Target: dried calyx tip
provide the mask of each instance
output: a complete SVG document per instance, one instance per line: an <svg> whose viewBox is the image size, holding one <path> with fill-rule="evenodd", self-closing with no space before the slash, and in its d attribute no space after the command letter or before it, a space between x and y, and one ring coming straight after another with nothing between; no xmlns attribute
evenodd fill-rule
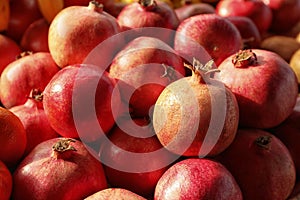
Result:
<svg viewBox="0 0 300 200"><path fill-rule="evenodd" d="M55 143L52 147L53 150L57 152L63 152L71 150L72 151L76 151L76 149L72 146L69 144L72 142L76 142L76 140L71 138L62 138L64 139L59 139L59 141Z"/></svg>
<svg viewBox="0 0 300 200"><path fill-rule="evenodd" d="M257 61L257 57L255 53L250 49L244 49L246 50L241 50L237 53L236 53L232 59L232 63L233 63L235 67L247 67L247 66L255 64Z"/></svg>
<svg viewBox="0 0 300 200"><path fill-rule="evenodd" d="M43 95L41 90L37 89L33 89L31 92L30 96L28 97L31 99L33 99L41 102L43 99Z"/></svg>
<svg viewBox="0 0 300 200"><path fill-rule="evenodd" d="M260 136L262 137L258 137L255 141L255 144L259 146L260 147L267 149L269 148L269 145L271 141L271 136Z"/></svg>
<svg viewBox="0 0 300 200"><path fill-rule="evenodd" d="M156 4L155 0L138 0L138 3L144 7L146 7Z"/></svg>
<svg viewBox="0 0 300 200"><path fill-rule="evenodd" d="M194 58L193 59L193 64L191 65L184 63L184 66L192 70L193 73L196 73L205 75L210 74L215 72L219 72L221 71L217 68L213 68L214 61L212 60L209 61L204 65L198 60Z"/></svg>

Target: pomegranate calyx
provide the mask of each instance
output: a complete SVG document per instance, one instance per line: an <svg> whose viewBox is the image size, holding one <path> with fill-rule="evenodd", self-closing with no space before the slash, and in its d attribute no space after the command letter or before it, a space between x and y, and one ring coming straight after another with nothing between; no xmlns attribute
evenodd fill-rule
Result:
<svg viewBox="0 0 300 200"><path fill-rule="evenodd" d="M157 4L155 0L139 0L138 2L143 8L150 9L148 8L153 9L151 8L156 7Z"/></svg>
<svg viewBox="0 0 300 200"><path fill-rule="evenodd" d="M173 81L177 79L176 76L176 71L173 69L174 68L165 64L162 64L162 65L164 68L164 74L160 77L162 78L166 77L171 81Z"/></svg>
<svg viewBox="0 0 300 200"><path fill-rule="evenodd" d="M64 138L59 140L57 140L59 141L55 143L52 147L53 151L61 153L67 151L77 151L74 147L69 144L72 142L76 142L76 140L71 138Z"/></svg>
<svg viewBox="0 0 300 200"><path fill-rule="evenodd" d="M260 147L265 149L269 149L269 145L271 141L271 136L261 136L259 137L255 140L255 144Z"/></svg>
<svg viewBox="0 0 300 200"><path fill-rule="evenodd" d="M25 52L21 52L18 56L17 54L16 59L17 60L26 56L31 55L34 53L31 51L23 51Z"/></svg>
<svg viewBox="0 0 300 200"><path fill-rule="evenodd" d="M28 98L35 100L39 102L42 102L43 98L43 95L41 90L39 89L33 89L31 92L29 97Z"/></svg>
<svg viewBox="0 0 300 200"><path fill-rule="evenodd" d="M100 13L103 12L103 4L102 4L96 0L93 0L89 2L88 9L95 11Z"/></svg>
<svg viewBox="0 0 300 200"><path fill-rule="evenodd" d="M232 60L232 64L233 63L235 67L240 68L244 68L254 64L257 62L257 57L255 53L250 49L244 49L246 50L241 50L237 53L234 56Z"/></svg>

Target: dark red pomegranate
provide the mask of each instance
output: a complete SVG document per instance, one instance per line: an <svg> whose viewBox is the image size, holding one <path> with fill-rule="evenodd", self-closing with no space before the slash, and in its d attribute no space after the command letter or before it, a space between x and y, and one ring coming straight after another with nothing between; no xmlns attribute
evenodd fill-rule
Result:
<svg viewBox="0 0 300 200"><path fill-rule="evenodd" d="M222 0L217 3L216 8L216 13L221 16L223 17L234 16L242 16L249 17L254 23L257 27L260 33L262 34L268 31L272 21L272 12L270 8L260 0Z"/></svg>
<svg viewBox="0 0 300 200"><path fill-rule="evenodd" d="M293 189L296 178L296 173L294 163L290 154L290 153L284 144L275 136L265 131L258 129L239 129L234 142L222 153L215 158L219 161L231 172L241 189L243 195L243 199L248 200L258 199L263 200L268 200L272 199L276 200L287 199Z"/></svg>
<svg viewBox="0 0 300 200"><path fill-rule="evenodd" d="M14 186L12 195L12 199L45 200L59 199L70 200L81 200L91 195L100 190L107 188L107 184L102 165L98 160L94 158L80 141L68 138L55 138L43 142L38 145L34 149L20 164L14 172L13 177Z"/></svg>
<svg viewBox="0 0 300 200"><path fill-rule="evenodd" d="M12 189L13 184L12 177L11 173L5 164L0 160L0 199L3 200L9 200L11 195Z"/></svg>
<svg viewBox="0 0 300 200"><path fill-rule="evenodd" d="M11 107L24 104L27 100L31 91L34 89L38 89L43 91L45 87L53 76L60 70L48 52L37 52L24 55L15 61L10 63L4 70L1 75L0 84L0 97L3 104L6 108L11 108Z"/></svg>
<svg viewBox="0 0 300 200"><path fill-rule="evenodd" d="M155 135L152 125L147 120L143 119L122 119L118 122L118 126L111 131L107 141L103 142L100 151L101 159L104 164L104 168L108 183L114 187L126 189L147 198L153 196L155 187L159 179L176 157L168 151L164 149Z"/></svg>
<svg viewBox="0 0 300 200"><path fill-rule="evenodd" d="M210 78L210 75L216 70L211 68L212 63L210 62L204 65L195 61L194 66L188 66L192 71L192 76L188 77L182 78L170 84L162 91L155 104L153 115L153 126L157 136L163 146L172 152L180 155L189 156L214 156L225 150L232 142L235 136L238 125L239 117L238 105L235 97L232 92L219 81Z"/></svg>
<svg viewBox="0 0 300 200"><path fill-rule="evenodd" d="M50 81L43 92L43 103L45 112L53 129L62 136L76 138L80 137L83 141L93 141L100 138L112 128L115 122L116 114L120 106L120 99L119 92L115 86L115 80L110 77L106 71L102 71L97 67L93 65L81 64L76 65L71 65L60 70ZM116 111L113 114L113 109Z"/></svg>
<svg viewBox="0 0 300 200"><path fill-rule="evenodd" d="M115 56L111 64L109 72L111 76L119 80L120 91L122 95L122 99L126 102L129 107L132 116L137 117L141 117L148 116L152 106L153 106L159 95L166 85L184 76L185 75L185 71L181 57L166 43L154 37L147 37L137 37L129 43Z"/></svg>
<svg viewBox="0 0 300 200"><path fill-rule="evenodd" d="M103 190L102 190L86 198L85 200L100 200L117 199L136 200L146 200L146 199L130 191L123 188L108 188Z"/></svg>
<svg viewBox="0 0 300 200"><path fill-rule="evenodd" d="M12 108L8 109L17 116L21 121L26 131L27 143L24 154L25 157L36 145L46 140L58 137L58 135L52 128L49 123L44 111L42 101L42 96L41 91L33 90L27 100L25 104L12 107Z"/></svg>
<svg viewBox="0 0 300 200"><path fill-rule="evenodd" d="M239 104L240 116L239 124L244 127L265 128L270 128L278 125L286 119L292 112L295 105L298 94L298 85L296 76L289 64L278 55L270 51L257 49L241 51L229 57L219 65L220 73L215 74L215 78L221 81L230 88L235 95Z"/></svg>
<svg viewBox="0 0 300 200"><path fill-rule="evenodd" d="M180 22L181 22L186 19L192 16L200 14L210 14L215 13L215 9L212 5L207 3L199 2L200 3L187 4L178 8L175 9L175 11L177 15Z"/></svg>
<svg viewBox="0 0 300 200"><path fill-rule="evenodd" d="M207 199L212 200L224 199L229 200L242 200L242 194L240 189L234 178L228 170L221 164L212 160L207 159L193 158L189 158L176 163L168 169L160 179L155 189L154 200L168 200L172 199L181 200L192 199L203 200Z"/></svg>
<svg viewBox="0 0 300 200"><path fill-rule="evenodd" d="M50 25L48 38L49 50L55 61L60 67L65 67L69 65L82 63L89 53L99 44L108 38L120 32L119 26L115 18L103 10L103 5L96 1L91 1L88 6L71 6L64 9L57 14ZM104 51L100 56L104 59L110 59L115 48L114 44ZM76 17L73 17L75 13Z"/></svg>
<svg viewBox="0 0 300 200"><path fill-rule="evenodd" d="M48 41L48 37L49 25L45 18L41 18L31 23L25 31L23 35L22 36L20 43L21 48L25 51L40 52L49 52Z"/></svg>
<svg viewBox="0 0 300 200"><path fill-rule="evenodd" d="M183 57L191 63L193 58L194 57L204 63L211 59L205 55L208 53L214 61L217 66L226 58L236 52L243 48L243 44L242 39L240 34L238 30L231 22L226 19L215 14L201 14L189 18L180 23L176 32L175 36L174 45L174 49ZM208 52L206 53L203 48Z"/></svg>

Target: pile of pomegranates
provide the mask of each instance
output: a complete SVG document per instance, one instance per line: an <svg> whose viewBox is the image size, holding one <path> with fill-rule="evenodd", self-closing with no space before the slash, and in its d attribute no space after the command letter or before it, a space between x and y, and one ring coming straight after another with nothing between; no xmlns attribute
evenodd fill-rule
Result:
<svg viewBox="0 0 300 200"><path fill-rule="evenodd" d="M300 0L188 0L182 1L168 0L0 0L1 17L0 23L0 200L50 200L54 199L63 200L217 200L294 200L300 198L300 125Z"/></svg>

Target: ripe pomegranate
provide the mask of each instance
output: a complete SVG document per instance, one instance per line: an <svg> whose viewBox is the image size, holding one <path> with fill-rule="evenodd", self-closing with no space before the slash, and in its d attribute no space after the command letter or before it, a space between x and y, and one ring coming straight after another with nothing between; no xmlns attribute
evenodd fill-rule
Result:
<svg viewBox="0 0 300 200"><path fill-rule="evenodd" d="M153 118L153 126L157 136L164 147L174 153L186 156L214 156L225 150L233 141L238 126L239 116L238 104L232 92L219 81L215 80L209 77L215 70L211 68L211 61L204 66L196 61L193 66L189 66L192 71L192 76L188 77L182 78L172 83L165 88L157 99L154 109Z"/></svg>
<svg viewBox="0 0 300 200"><path fill-rule="evenodd" d="M181 22L186 19L192 16L200 14L213 14L215 13L215 9L212 5L207 3L199 2L200 3L187 4L178 8L175 9L175 11L177 15L180 22Z"/></svg>
<svg viewBox="0 0 300 200"><path fill-rule="evenodd" d="M17 56L21 53L21 50L18 44L10 38L5 35L1 34L0 35L0 52L1 56L0 61L0 75L6 66L10 63L16 60Z"/></svg>
<svg viewBox="0 0 300 200"><path fill-rule="evenodd" d="M21 48L25 51L40 52L49 52L48 41L48 37L49 25L45 18L41 18L31 23L25 31L23 35L22 36L20 43Z"/></svg>
<svg viewBox="0 0 300 200"><path fill-rule="evenodd" d="M24 104L27 100L30 93L33 89L38 89L43 91L45 87L53 76L55 74L59 71L59 69L52 58L49 52L37 52L33 53L27 54L13 62L10 63L4 70L1 75L0 84L0 98L3 104L7 108L11 108L11 107Z"/></svg>
<svg viewBox="0 0 300 200"><path fill-rule="evenodd" d="M257 27L258 29L261 34L265 33L269 28L271 24L272 20L272 12L270 8L260 0L222 0L217 3L216 8L216 13L221 16L223 17L234 16L242 16L249 17L254 23Z"/></svg>
<svg viewBox="0 0 300 200"><path fill-rule="evenodd" d="M100 190L107 188L107 184L102 165L98 160L93 157L81 142L74 139L66 138L55 138L43 142L36 146L33 150L20 164L14 172L13 177L14 186L12 195L13 199L26 199L30 200L34 199L39 200L62 199L67 200L80 200L91 195Z"/></svg>
<svg viewBox="0 0 300 200"><path fill-rule="evenodd" d="M224 166L219 163L212 160L207 159L195 158L189 158L176 163L169 168L163 175L158 182L155 189L154 200L167 200L174 199L178 200L193 199L202 200L206 199L215 200L219 199L238 200L242 200L242 194L240 189L234 178L228 170Z"/></svg>
<svg viewBox="0 0 300 200"><path fill-rule="evenodd" d="M207 57L201 48L201 44L212 58L217 66L226 58L230 55L237 52L241 49L243 44L241 36L237 28L229 21L224 18L219 16L215 14L202 14L200 15L192 16L180 23L177 30L175 35L174 48L180 55L186 59L191 62L193 57L194 57L202 62L206 62L208 61Z"/></svg>
<svg viewBox="0 0 300 200"><path fill-rule="evenodd" d="M115 86L115 80L108 76L107 71L102 71L94 65L80 64L76 65L71 65L60 70L50 81L43 92L43 101L44 109L50 124L55 131L62 136L67 137L77 138L80 136L83 141L92 141L98 139L110 130L113 126L115 122L112 109L118 110L120 106L120 99L119 92Z"/></svg>
<svg viewBox="0 0 300 200"><path fill-rule="evenodd" d="M9 110L2 107L0 107L0 144L1 148L0 155L0 159L6 166L10 168L14 168L18 163L21 159L24 153L26 146L27 142L26 137L26 132L24 127L22 123L18 117L10 111Z"/></svg>
<svg viewBox="0 0 300 200"><path fill-rule="evenodd" d="M141 36L136 38L129 43L115 56L111 64L109 72L111 76L119 80L120 91L121 91L123 101L125 101L131 110L131 115L135 117L143 117L148 116L149 110L154 104L162 90L170 83L184 76L185 72L182 59L171 47L164 42L154 37Z"/></svg>
<svg viewBox="0 0 300 200"><path fill-rule="evenodd" d="M103 10L103 5L95 1L91 1L88 6L71 6L64 9L57 14L50 25L48 38L49 50L55 61L60 67L65 67L69 65L82 63L88 54L100 43L109 37L119 33L119 26L115 18ZM111 54L115 48L114 46L110 46L111 49L107 49L101 56L103 59L110 58ZM73 17L75 13L76 17Z"/></svg>
<svg viewBox="0 0 300 200"><path fill-rule="evenodd" d="M43 16L42 15L39 10L38 4L36 0L11 0L10 3L10 17L7 31L6 32L7 36L19 43L22 37L22 36L29 25L36 20L41 18Z"/></svg>
<svg viewBox="0 0 300 200"><path fill-rule="evenodd" d="M9 200L11 195L13 183L12 182L12 177L11 173L4 163L0 160L0 199L3 200Z"/></svg>
<svg viewBox="0 0 300 200"><path fill-rule="evenodd" d="M42 96L41 92L37 90L32 90L31 94L25 104L12 107L12 108L8 109L17 116L21 121L26 131L27 143L25 150L24 155L25 156L38 144L46 140L58 137L58 135L52 128L49 123L44 111L42 103Z"/></svg>
<svg viewBox="0 0 300 200"><path fill-rule="evenodd" d="M215 78L221 81L230 88L235 95L239 104L240 116L240 125L244 127L263 128L270 128L278 125L290 115L296 103L298 92L298 85L296 76L291 67L278 55L270 51L258 49L250 49L241 51L234 55L230 56L219 65L220 73L216 74Z"/></svg>
<svg viewBox="0 0 300 200"><path fill-rule="evenodd" d="M255 48L259 48L261 43L261 36L259 31L257 27L251 19L247 17L243 16L230 16L225 18L227 19L236 26L240 33L243 41L243 49Z"/></svg>
<svg viewBox="0 0 300 200"><path fill-rule="evenodd" d="M294 110L285 121L284 121L279 125L269 130L272 133L282 141L288 149L291 154L292 157L295 164L297 174L300 178L300 161L298 157L300 150L297 140L298 141L300 137L300 127L299 123L300 115L300 111L298 111Z"/></svg>
<svg viewBox="0 0 300 200"><path fill-rule="evenodd" d="M146 199L130 191L123 188L109 188L102 190L84 199L87 200L100 200L117 199L136 200L146 200Z"/></svg>
<svg viewBox="0 0 300 200"><path fill-rule="evenodd" d="M287 199L293 189L296 178L296 172L292 158L287 148L278 138L266 131L259 129L239 129L233 143L222 153L215 158L224 165L232 174L240 187L245 200L251 200L255 199L266 200L275 199L273 200Z"/></svg>
<svg viewBox="0 0 300 200"><path fill-rule="evenodd" d="M104 168L108 183L114 187L123 188L131 191L147 198L153 196L153 193L158 180L167 169L169 164L177 158L165 149L164 149L155 135L151 124L143 118L139 119L124 119L118 123L119 125L112 130L109 136L109 140L103 143L100 151L101 159L105 165ZM131 154L137 154L136 156Z"/></svg>
<svg viewBox="0 0 300 200"><path fill-rule="evenodd" d="M290 30L295 25L299 22L300 18L300 11L299 13L300 5L300 1L298 0L260 0L263 1L272 11L272 22L270 28L271 32L284 33Z"/></svg>

